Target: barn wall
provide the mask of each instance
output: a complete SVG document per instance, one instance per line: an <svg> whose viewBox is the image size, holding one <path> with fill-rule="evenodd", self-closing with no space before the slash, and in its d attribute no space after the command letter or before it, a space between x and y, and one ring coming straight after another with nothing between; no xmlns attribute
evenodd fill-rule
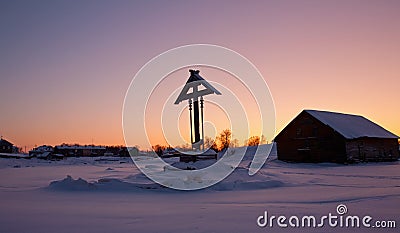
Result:
<svg viewBox="0 0 400 233"><path fill-rule="evenodd" d="M346 162L346 142L343 136L334 131L333 129L323 124L306 112L302 112L299 116L294 119L275 139L277 145L278 159L286 161L305 162Z"/></svg>
<svg viewBox="0 0 400 233"><path fill-rule="evenodd" d="M346 143L346 151L348 160L361 161L377 161L394 160L399 158L398 143L397 139L372 138L357 138L359 139L348 140Z"/></svg>

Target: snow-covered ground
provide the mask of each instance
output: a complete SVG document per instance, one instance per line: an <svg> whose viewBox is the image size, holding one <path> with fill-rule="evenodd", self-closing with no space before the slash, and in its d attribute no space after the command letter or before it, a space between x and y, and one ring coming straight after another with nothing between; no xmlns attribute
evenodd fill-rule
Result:
<svg viewBox="0 0 400 233"><path fill-rule="evenodd" d="M298 164L281 162L276 159L276 152L273 151L264 167L254 176L248 176L248 166L252 156L246 155L242 163L231 175L221 182L209 188L196 191L177 191L165 188L148 180L135 166L130 158L103 157L99 158L69 158L59 161L49 161L37 159L0 159L0 232L184 232L357 232L400 232L400 162L382 163L367 163L351 165L325 164ZM357 228L334 228L327 226L320 228L279 228L276 224L271 228L260 228L257 224L257 218L266 211L271 215L301 216L308 215L322 216L331 213L336 214L336 206L344 203L348 209L348 214L361 216L370 215L375 220L396 220L397 229ZM200 164L190 164L189 167L204 166L204 161ZM176 167L187 166L176 162Z"/></svg>

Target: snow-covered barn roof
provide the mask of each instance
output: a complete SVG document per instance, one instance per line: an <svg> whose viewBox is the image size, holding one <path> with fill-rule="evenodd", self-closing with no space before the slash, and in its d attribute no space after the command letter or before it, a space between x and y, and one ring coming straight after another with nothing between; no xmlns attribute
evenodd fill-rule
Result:
<svg viewBox="0 0 400 233"><path fill-rule="evenodd" d="M373 122L369 120L362 116L332 112L325 111L311 110L303 110L308 113L321 122L327 125L332 128L343 136L347 139L353 139L362 137L385 138L399 138L398 136L390 132Z"/></svg>

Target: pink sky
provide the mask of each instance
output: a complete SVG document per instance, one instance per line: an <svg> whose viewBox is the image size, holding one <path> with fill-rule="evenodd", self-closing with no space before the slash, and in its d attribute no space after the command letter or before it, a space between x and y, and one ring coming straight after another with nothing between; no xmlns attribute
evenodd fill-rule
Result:
<svg viewBox="0 0 400 233"><path fill-rule="evenodd" d="M361 114L400 136L399 86L400 82L400 1L345 1L228 1L224 2L172 1L95 1L72 2L67 1L13 2L0 2L0 110L0 134L18 146L31 148L35 145L67 143L123 144L122 123L122 106L126 90L135 73L150 59L167 50L178 46L197 43L216 44L237 51L254 63L263 75L268 84L275 102L278 133L301 109L317 109Z"/></svg>

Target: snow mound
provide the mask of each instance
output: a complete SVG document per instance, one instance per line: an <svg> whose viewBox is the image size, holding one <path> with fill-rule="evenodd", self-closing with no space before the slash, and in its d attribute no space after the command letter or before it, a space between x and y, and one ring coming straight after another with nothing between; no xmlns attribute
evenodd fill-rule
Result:
<svg viewBox="0 0 400 233"><path fill-rule="evenodd" d="M242 160L237 168L228 176L220 182L205 189L209 191L248 190L267 189L286 186L291 186L291 181L280 176L277 176L266 170L261 170L254 175L249 176L249 168L255 153L258 147L244 147L240 148L235 148L228 150L224 156L226 156L225 167L230 168L230 160L234 155L240 154L244 155ZM90 191L94 190L111 192L116 191L135 191L151 189L152 190L172 190L154 182L141 173L125 176L101 178L93 182L89 182L80 178L75 180L70 176L62 180L51 182L47 189L62 191L74 191L78 190L85 191ZM152 162L152 158L145 158L149 161L145 168L154 170L155 174L159 174L162 177L169 179L167 184L178 184L189 187L193 184L208 182L211 184L215 177L206 173L195 173L198 175L189 175L184 179L176 179L171 175L179 169L188 170L199 170L209 166L215 162L215 160L202 160L188 163L172 161L172 166L161 166L156 163ZM106 172L115 171L113 167L108 167L105 170ZM270 159L274 160L274 149Z"/></svg>
<svg viewBox="0 0 400 233"><path fill-rule="evenodd" d="M75 180L70 176L68 175L67 177L62 180L58 181L54 181L49 184L48 189L52 190L65 191L86 191L95 190L96 186L94 184L90 183L83 179L79 178Z"/></svg>
<svg viewBox="0 0 400 233"><path fill-rule="evenodd" d="M97 181L93 182L89 182L81 178L75 179L74 180L71 176L67 176L67 177L61 180L51 182L48 187L46 187L47 190L56 191L102 191L111 192L132 191L136 191L150 189L164 189L163 187L157 184L153 183L142 183L138 182L134 183L127 182L123 180L115 178L102 178Z"/></svg>
<svg viewBox="0 0 400 233"><path fill-rule="evenodd" d="M142 174L137 174L135 175L131 175L123 179L113 178L102 178L93 182L89 182L81 178L74 179L70 176L58 181L52 181L46 189L53 191L96 191L117 192L121 192L128 191L126 192L149 190L172 191L174 190L167 188L152 181ZM234 172L222 181L208 188L204 189L208 191L212 190L217 191L244 190L264 189L288 186L288 184L270 176L260 173L249 177L247 168L237 168ZM196 182L195 178L192 182Z"/></svg>

